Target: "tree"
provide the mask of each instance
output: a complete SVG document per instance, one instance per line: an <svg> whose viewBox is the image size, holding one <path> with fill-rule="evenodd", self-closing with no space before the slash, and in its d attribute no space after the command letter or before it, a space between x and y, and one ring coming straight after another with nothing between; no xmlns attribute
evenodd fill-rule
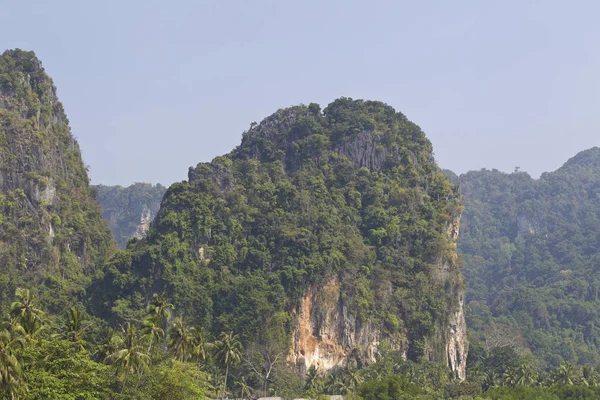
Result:
<svg viewBox="0 0 600 400"><path fill-rule="evenodd" d="M106 362L115 366L121 381L125 382L129 373L136 373L141 375L148 366L149 356L146 354L142 339L134 325L129 323L123 328L121 334L113 336L114 344L117 350L106 357Z"/></svg>
<svg viewBox="0 0 600 400"><path fill-rule="evenodd" d="M169 330L169 348L177 361L183 362L188 360L192 356L193 346L193 338L192 331L188 325L184 322L182 318L177 317Z"/></svg>
<svg viewBox="0 0 600 400"><path fill-rule="evenodd" d="M144 321L144 326L140 332L147 337L149 343L147 353L150 356L154 342L158 343L164 335L164 330L160 327L156 318L152 315L147 317Z"/></svg>
<svg viewBox="0 0 600 400"><path fill-rule="evenodd" d="M153 369L152 375L157 377L150 386L151 392L151 398L166 400L184 400L201 399L206 398L206 374L201 371L197 366L189 363L183 363L175 360L171 360L165 363L162 363Z"/></svg>
<svg viewBox="0 0 600 400"><path fill-rule="evenodd" d="M350 391L354 391L358 389L363 383L364 379L360 370L356 368L348 368L346 372L345 376L347 383L347 385Z"/></svg>
<svg viewBox="0 0 600 400"><path fill-rule="evenodd" d="M67 340L76 345L81 352L85 351L85 340L88 330L91 326L91 324L83 325L83 315L79 308L80 307L71 307L67 313L67 319L65 320L62 332L54 336L56 337Z"/></svg>
<svg viewBox="0 0 600 400"><path fill-rule="evenodd" d="M249 398L251 395L254 389L247 383L246 378L244 375L237 383L240 389L240 394L241 398Z"/></svg>
<svg viewBox="0 0 600 400"><path fill-rule="evenodd" d="M116 380L114 374L111 374L110 367L91 360L87 352L82 352L74 347L72 341L54 338L50 340L40 340L34 345L26 347L22 352L26 368L25 373L27 379L28 393L25 399L100 399L115 398L115 393L110 389L115 387Z"/></svg>
<svg viewBox="0 0 600 400"><path fill-rule="evenodd" d="M307 373L305 386L305 390L308 396L312 397L316 397L318 395L322 393L324 386L323 378L315 366L311 366Z"/></svg>
<svg viewBox="0 0 600 400"><path fill-rule="evenodd" d="M530 352L526 341L519 329L505 324L497 323L493 323L484 328L484 347L488 354L492 352L492 350L496 348L509 347L515 350L520 355L526 354Z"/></svg>
<svg viewBox="0 0 600 400"><path fill-rule="evenodd" d="M0 331L0 381L4 390L7 391L11 399L17 399L20 393L27 389L26 388L22 378L22 370L21 365L14 352L18 348L24 346L25 340L9 330L3 329L5 330Z"/></svg>
<svg viewBox="0 0 600 400"><path fill-rule="evenodd" d="M168 302L164 293L162 294L158 294L154 293L152 298L147 307L146 312L149 317L154 317L157 325L165 331L167 325L171 318L171 312L174 308L174 305Z"/></svg>
<svg viewBox="0 0 600 400"><path fill-rule="evenodd" d="M209 351L212 347L212 343L209 342L208 337L208 332L201 326L196 326L191 329L192 343L192 358L197 362L202 362L206 361Z"/></svg>
<svg viewBox="0 0 600 400"><path fill-rule="evenodd" d="M555 383L559 383L565 385L573 385L578 383L580 373L579 368L569 362L565 362L558 367L553 373L553 379Z"/></svg>
<svg viewBox="0 0 600 400"><path fill-rule="evenodd" d="M224 398L227 384L227 380L230 366L238 365L241 360L242 354L241 356L242 347L241 343L237 340L237 336L232 332L222 332L215 344L215 356L218 363L225 368L225 377L223 386L222 397Z"/></svg>
<svg viewBox="0 0 600 400"><path fill-rule="evenodd" d="M33 340L48 328L45 324L45 313L40 309L35 306L33 295L31 294L29 289L17 288L15 292L17 300L11 304L10 315L14 318L13 323L19 323L25 332L28 340Z"/></svg>
<svg viewBox="0 0 600 400"><path fill-rule="evenodd" d="M263 380L263 385L264 395L268 396L268 383L276 366L284 361L286 349L280 345L272 343L268 343L264 344L256 344L249 347L246 352L244 357L245 365Z"/></svg>

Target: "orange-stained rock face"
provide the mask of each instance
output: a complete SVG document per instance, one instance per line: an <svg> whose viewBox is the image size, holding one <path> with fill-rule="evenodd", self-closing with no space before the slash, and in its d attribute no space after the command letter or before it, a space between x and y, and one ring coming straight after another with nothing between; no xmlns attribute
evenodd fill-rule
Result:
<svg viewBox="0 0 600 400"><path fill-rule="evenodd" d="M340 297L340 290L341 284L337 278L332 278L320 287L316 285L307 289L301 300L299 310L294 310L296 322L292 348L287 360L294 364L300 373L305 373L312 365L322 372L343 364L350 354L357 351L357 356L367 362L374 362L376 350L380 339L380 331L372 329L371 322L366 323L364 327L357 326L355 318L349 314Z"/></svg>
<svg viewBox="0 0 600 400"><path fill-rule="evenodd" d="M356 317L357 310L349 310L345 304L341 292L342 285L337 277L332 277L323 283L310 286L301 298L298 309L294 309L295 325L293 344L288 355L288 361L292 363L300 374L305 374L312 365L322 372L329 370L337 366L342 366L349 357L358 359L363 363L375 363L378 346L382 340L387 341L392 349L401 351L405 357L410 344L405 334L400 334L396 337L390 337L383 332L383 328L371 319L358 324ZM433 354L433 349L429 352L432 360L445 361L458 379L464 380L466 376L466 363L468 348L466 337L466 326L463 308L463 291L455 283L448 294L456 299L455 305L444 325L440 326L435 338L429 338L442 346L442 352L437 356ZM438 268L431 271L433 280L442 287L453 273L447 262L439 260ZM460 215L448 227L448 233L455 247L460 227Z"/></svg>

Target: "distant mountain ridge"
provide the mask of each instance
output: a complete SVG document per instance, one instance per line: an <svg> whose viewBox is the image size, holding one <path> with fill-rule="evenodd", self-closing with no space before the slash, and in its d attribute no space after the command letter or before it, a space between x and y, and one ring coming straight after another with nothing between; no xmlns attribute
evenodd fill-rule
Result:
<svg viewBox="0 0 600 400"><path fill-rule="evenodd" d="M539 179L533 179L526 172L503 173L496 170L473 171L457 176L447 171L448 178L458 184L465 203L458 248L465 262L463 270L467 280L467 316L470 329L475 333L474 352L489 339L491 326L509 326L517 329L513 341L521 341L520 334L525 341L520 346L531 350L545 366L554 367L564 362L597 364L600 360L600 252L600 149L596 147L578 153L555 171L542 174Z"/></svg>
<svg viewBox="0 0 600 400"><path fill-rule="evenodd" d="M121 249L125 248L129 239L134 238L140 239L144 237L148 230L151 222L155 217L160 207L160 203L167 188L159 184L155 185L144 183L136 183L127 187L98 185L93 187L97 192L97 198L103 209L103 216L107 219L114 238Z"/></svg>

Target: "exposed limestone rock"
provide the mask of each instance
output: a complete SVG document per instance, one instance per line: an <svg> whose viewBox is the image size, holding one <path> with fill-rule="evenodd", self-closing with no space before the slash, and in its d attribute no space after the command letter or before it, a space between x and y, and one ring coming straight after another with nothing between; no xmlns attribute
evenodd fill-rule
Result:
<svg viewBox="0 0 600 400"><path fill-rule="evenodd" d="M382 340L386 340L395 349L401 351L406 359L407 344L405 340L387 337L379 327L371 319L361 325L345 305L341 295L341 283L335 276L322 285L314 285L308 288L301 299L299 307L293 311L295 326L292 348L287 359L294 365L299 373L305 374L312 365L323 372L344 364L349 357L354 357L364 363L372 363L376 361L377 348ZM450 290L456 301L452 304L446 324L440 327L440 332L433 341L442 341L445 352L442 356L457 378L463 381L466 377L466 363L468 352L468 347L464 309L464 292L457 281ZM440 260L438 269L433 271L433 280L442 286L452 277L448 263ZM454 255L457 259L456 244L460 228L460 214L448 227L448 234L454 246ZM435 360L437 355L432 349L429 353L430 359Z"/></svg>
<svg viewBox="0 0 600 400"><path fill-rule="evenodd" d="M146 234L149 228L151 222L154 216L151 210L148 205L144 204L142 210L140 217L140 222L135 231L134 236L139 239L143 238Z"/></svg>
<svg viewBox="0 0 600 400"><path fill-rule="evenodd" d="M322 286L311 286L305 293L301 300L299 310L294 310L295 318L295 330L293 340L293 347L288 357L288 361L292 362L300 373L304 374L312 365L321 371L326 371L343 364L347 358L351 354L369 363L375 362L375 356L381 335L380 329L373 327L371 320L362 326L356 322L356 318L349 313L342 300L340 294L341 284L337 278L332 278Z"/></svg>
<svg viewBox="0 0 600 400"><path fill-rule="evenodd" d="M103 208L103 215L109 222L109 226L120 248L125 248L128 240L134 237L141 240L146 234L150 226L160 207L160 203L167 188L159 184L154 186L146 183L136 183L128 187L99 185L94 187L98 193L98 200Z"/></svg>
<svg viewBox="0 0 600 400"><path fill-rule="evenodd" d="M468 352L468 346L466 328L466 324L464 314L464 301L462 293L459 299L459 308L451 316L448 325L449 332L446 344L448 363L451 369L455 374L458 379L463 380L466 378L466 364Z"/></svg>

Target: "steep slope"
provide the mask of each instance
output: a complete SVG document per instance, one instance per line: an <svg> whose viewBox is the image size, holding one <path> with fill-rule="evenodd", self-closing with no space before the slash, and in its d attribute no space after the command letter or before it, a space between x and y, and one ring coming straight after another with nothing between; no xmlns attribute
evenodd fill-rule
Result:
<svg viewBox="0 0 600 400"><path fill-rule="evenodd" d="M510 174L486 170L470 172L457 178L465 203L459 247L465 261L464 270L468 284L469 325L484 348L497 340L499 344L512 346L523 352L532 351L549 368L564 362L597 364L600 360L600 272L598 268L600 260L600 149L594 148L580 153L555 172L545 173L537 181L521 171Z"/></svg>
<svg viewBox="0 0 600 400"><path fill-rule="evenodd" d="M98 200L103 209L103 216L109 221L109 226L118 245L122 249L126 247L127 241L131 238L141 239L147 232L151 222L155 217L160 207L160 203L167 188L159 184L155 186L145 183L136 183L128 187L98 185L94 187L98 194Z"/></svg>
<svg viewBox="0 0 600 400"><path fill-rule="evenodd" d="M35 289L50 309L58 310L82 292L94 271L115 248L109 230L101 214L100 207L92 196L86 169L82 161L79 146L71 134L67 118L56 95L56 89L33 52L10 50L0 55L0 305L5 306L7 298L11 298L16 285L25 285Z"/></svg>
<svg viewBox="0 0 600 400"><path fill-rule="evenodd" d="M382 340L412 360L428 359L448 364L457 376L464 379L467 351L462 303L462 281L455 249L462 207L459 197L434 162L431 145L421 130L403 115L384 103L341 98L329 105L323 113L317 104L281 109L244 134L241 145L229 154L189 169L189 180L169 187L148 237L116 255L103 278L94 286L92 300L96 313L117 322L137 317L130 310L146 303L153 292L164 290L188 318L205 324L215 332L235 330L246 343L264 340L275 326L286 330L290 352L288 357L302 372L314 365L324 371L354 357L359 364L371 362Z"/></svg>

